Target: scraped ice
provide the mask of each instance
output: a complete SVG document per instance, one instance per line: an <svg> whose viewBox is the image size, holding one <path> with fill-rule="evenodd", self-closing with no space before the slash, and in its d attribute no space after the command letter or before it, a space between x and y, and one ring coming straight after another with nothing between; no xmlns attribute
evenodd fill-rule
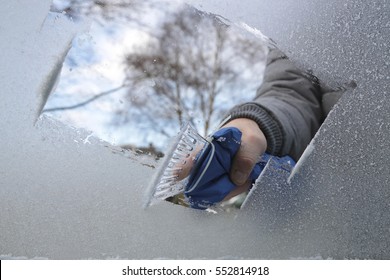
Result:
<svg viewBox="0 0 390 280"><path fill-rule="evenodd" d="M292 171L290 175L287 180L288 183L291 184L291 180L295 177L294 176L300 172L302 164L304 164L305 163L307 159L314 150L315 149L314 138L306 148L304 152L295 166Z"/></svg>

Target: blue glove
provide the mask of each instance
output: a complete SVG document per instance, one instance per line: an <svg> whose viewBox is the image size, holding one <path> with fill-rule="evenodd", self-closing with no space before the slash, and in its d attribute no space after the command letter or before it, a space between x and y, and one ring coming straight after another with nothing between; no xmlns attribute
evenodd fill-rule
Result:
<svg viewBox="0 0 390 280"><path fill-rule="evenodd" d="M211 140L196 157L195 162L195 166L190 176L187 184L184 193L189 203L191 208L200 209L206 209L223 200L236 186L230 179L229 175L233 158L240 148L241 138L242 135L239 129L232 127L227 127L219 130L213 134ZM264 154L256 164L249 177L253 184L263 170L269 160L272 156L268 154ZM295 165L294 160L288 156L280 158L276 158L282 169L284 164Z"/></svg>

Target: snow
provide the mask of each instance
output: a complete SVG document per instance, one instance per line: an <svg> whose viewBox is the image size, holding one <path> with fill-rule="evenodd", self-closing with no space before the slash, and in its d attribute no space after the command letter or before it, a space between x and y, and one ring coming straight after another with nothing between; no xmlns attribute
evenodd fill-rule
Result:
<svg viewBox="0 0 390 280"><path fill-rule="evenodd" d="M301 169L287 186L287 174L281 173L274 177L264 174L258 182L247 208L235 213L210 213L188 209L163 202L145 210L141 207L143 192L155 170L132 154L110 145L92 136L87 132L72 128L48 117L38 117L40 110L51 91L71 42L76 33L85 31L86 25L69 22L62 15L48 14L50 0L7 1L0 9L0 47L1 51L0 82L2 86L0 160L0 258L98 259L187 258L309 258L315 256L326 258L389 258L390 247L389 178L390 154L389 140L390 124L390 104L388 96L388 70L389 52L382 48L389 45L389 31L381 24L388 21L388 5L385 0L372 3L361 1L347 1L346 6L335 0L323 2L317 1L275 1L266 5L260 1L189 1L203 8L229 17L236 22L245 21L248 25L261 30L291 54L292 59L311 66L325 81L336 85L353 78L359 87L347 92L317 134L314 148L301 164Z"/></svg>

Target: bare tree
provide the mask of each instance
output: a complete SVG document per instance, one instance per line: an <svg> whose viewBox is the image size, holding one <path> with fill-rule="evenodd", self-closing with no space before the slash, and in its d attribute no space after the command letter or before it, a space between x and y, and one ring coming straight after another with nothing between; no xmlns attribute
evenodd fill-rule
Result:
<svg viewBox="0 0 390 280"><path fill-rule="evenodd" d="M141 40L139 47L128 52L124 60L126 77L121 86L99 93L80 103L68 106L45 109L46 112L80 108L103 97L128 87L127 102L115 112L112 125L120 126L131 123L151 135L172 136L184 121L190 122L206 135L232 105L253 97L256 88L262 81L261 71L265 61L264 42L232 27L218 16L202 12L186 5L176 6L170 2L151 0L59 0L54 2L52 9L65 12L74 18L96 14L100 23L120 20L128 26L147 34L148 40Z"/></svg>
<svg viewBox="0 0 390 280"><path fill-rule="evenodd" d="M242 89L246 87L243 83L246 70L255 68L257 63L262 63L264 59L264 47L263 42L247 38L234 31L214 15L204 13L184 5L184 8L175 12L165 21L146 45L142 45L137 51L130 53L125 57L127 79L126 83L131 85L128 95L131 105L117 113L124 114L123 110L149 115L149 120L154 120L151 124L157 130L164 133L164 128L171 128L167 123L175 122L177 127L187 120L202 129L205 136L209 131L213 120L221 116L227 108L217 100L224 92L225 98L236 99ZM258 77L258 85L261 81L261 77Z"/></svg>
<svg viewBox="0 0 390 280"><path fill-rule="evenodd" d="M133 18L136 13L141 12L145 5L151 2L147 0L145 1L139 0L54 0L51 9L53 11L65 13L65 14L73 19L79 19L85 16L91 16L98 20L108 21L120 18L129 19Z"/></svg>

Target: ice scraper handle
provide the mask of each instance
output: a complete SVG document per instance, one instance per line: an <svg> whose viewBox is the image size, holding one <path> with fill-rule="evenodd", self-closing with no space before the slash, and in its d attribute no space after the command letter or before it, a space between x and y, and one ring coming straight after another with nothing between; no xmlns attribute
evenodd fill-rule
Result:
<svg viewBox="0 0 390 280"><path fill-rule="evenodd" d="M236 186L230 179L229 176L232 161L240 146L241 136L241 132L237 128L231 127L227 127L219 130L212 135L211 140L207 148L203 152L200 158L197 159L196 167L190 177L185 189L184 193L187 198L188 202L192 208L201 209L206 209L222 201ZM250 175L251 184L255 182L272 156L268 154L264 154L255 166ZM281 167L285 164L296 164L289 156L279 158L274 157Z"/></svg>

